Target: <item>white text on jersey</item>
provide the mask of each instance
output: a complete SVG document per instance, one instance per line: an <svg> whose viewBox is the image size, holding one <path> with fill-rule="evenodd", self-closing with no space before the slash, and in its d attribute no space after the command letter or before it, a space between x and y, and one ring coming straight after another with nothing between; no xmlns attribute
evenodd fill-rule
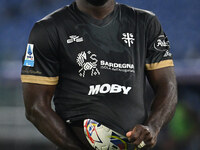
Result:
<svg viewBox="0 0 200 150"><path fill-rule="evenodd" d="M102 85L91 85L89 91L88 95L96 95L100 93L100 94L113 93L123 93L124 95L128 95L128 94L132 88L133 87L120 86L122 85L114 84L109 85L111 84L104 84Z"/></svg>

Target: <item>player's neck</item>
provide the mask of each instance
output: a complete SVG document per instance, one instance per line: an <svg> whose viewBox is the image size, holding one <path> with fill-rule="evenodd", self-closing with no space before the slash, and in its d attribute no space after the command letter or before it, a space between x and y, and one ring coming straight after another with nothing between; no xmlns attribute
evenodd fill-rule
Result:
<svg viewBox="0 0 200 150"><path fill-rule="evenodd" d="M90 4L85 0L76 0L76 3L79 10L91 16L96 19L99 19L100 20L104 18L111 13L114 9L116 2L115 4L115 0L108 0L104 5L100 6L95 6Z"/></svg>

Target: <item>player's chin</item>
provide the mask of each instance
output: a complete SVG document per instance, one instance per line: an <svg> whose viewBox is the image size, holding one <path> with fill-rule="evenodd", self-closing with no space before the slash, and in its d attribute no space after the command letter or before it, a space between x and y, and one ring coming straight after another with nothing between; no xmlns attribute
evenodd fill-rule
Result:
<svg viewBox="0 0 200 150"><path fill-rule="evenodd" d="M108 0L85 0L92 5L97 6L101 6L105 4Z"/></svg>

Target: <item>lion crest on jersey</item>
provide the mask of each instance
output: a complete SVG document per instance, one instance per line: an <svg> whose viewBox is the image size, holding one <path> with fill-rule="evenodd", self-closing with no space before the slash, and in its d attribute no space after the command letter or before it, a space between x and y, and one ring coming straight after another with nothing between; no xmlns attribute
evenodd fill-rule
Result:
<svg viewBox="0 0 200 150"><path fill-rule="evenodd" d="M96 54L92 54L89 50L87 53L84 51L83 51L79 53L76 60L78 64L81 68L79 71L79 75L82 77L86 77L85 76L86 71L90 71L90 75L93 76L100 75L100 73L97 67L97 64L98 60L96 59L97 55Z"/></svg>

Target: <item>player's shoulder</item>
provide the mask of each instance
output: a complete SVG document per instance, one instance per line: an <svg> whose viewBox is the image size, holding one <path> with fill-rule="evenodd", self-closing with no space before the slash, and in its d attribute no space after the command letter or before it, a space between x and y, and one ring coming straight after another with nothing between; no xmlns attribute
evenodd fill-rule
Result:
<svg viewBox="0 0 200 150"><path fill-rule="evenodd" d="M58 35L58 33L59 25L63 23L62 22L68 13L67 12L69 8L69 6L65 6L65 7L58 9L51 13L47 15L43 18L37 21L34 25L31 31L31 35L38 37L38 36L42 35L46 34L45 35L53 37L55 40Z"/></svg>
<svg viewBox="0 0 200 150"><path fill-rule="evenodd" d="M122 12L123 13L128 16L136 16L140 18L140 19L145 18L143 19L148 19L154 17L155 15L154 13L148 10L143 9L130 6L123 4L119 4Z"/></svg>
<svg viewBox="0 0 200 150"><path fill-rule="evenodd" d="M63 18L67 18L67 14L68 15L70 10L68 9L70 9L68 5L66 6L65 6L56 10L49 14L44 17L36 22L36 24L42 24L46 27L55 26L57 23L57 25L65 19Z"/></svg>

